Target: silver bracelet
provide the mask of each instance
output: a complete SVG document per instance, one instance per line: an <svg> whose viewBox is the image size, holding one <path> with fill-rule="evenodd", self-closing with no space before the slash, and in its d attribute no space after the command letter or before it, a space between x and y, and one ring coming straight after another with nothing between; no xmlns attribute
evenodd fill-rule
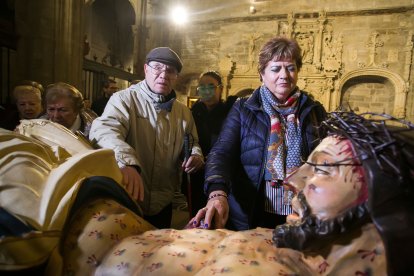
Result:
<svg viewBox="0 0 414 276"><path fill-rule="evenodd" d="M227 200L228 198L229 197L225 194L217 193L215 194L214 194L208 197L207 201L208 201L216 197L217 197L221 196L226 198Z"/></svg>

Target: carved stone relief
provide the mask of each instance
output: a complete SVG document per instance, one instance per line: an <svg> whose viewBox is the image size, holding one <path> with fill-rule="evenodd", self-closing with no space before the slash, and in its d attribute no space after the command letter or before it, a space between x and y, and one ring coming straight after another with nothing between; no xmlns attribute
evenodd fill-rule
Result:
<svg viewBox="0 0 414 276"><path fill-rule="evenodd" d="M356 78L360 82L364 82L364 78L379 77L374 83L391 83L382 87L376 88L390 90L388 95L394 95L393 101L386 101L379 103L373 103L378 106L382 104L393 105L382 109L392 111L393 115L400 118L404 118L406 114L405 108L407 95L410 83L413 51L413 31L409 32L405 47L397 48L387 45L396 40L401 33L393 31L372 31L370 35L366 36L366 41L359 47L347 49L346 64L351 71L346 72L344 57L344 38L341 31L336 30L334 18L327 18L326 13L322 11L317 14L299 15L291 13L286 15L286 19L276 21L276 34L295 38L302 48L303 64L299 77L298 86L311 94L314 98L322 103L329 112L339 108L348 84L352 83L352 78ZM265 38L255 32L244 34L244 45L247 50L245 58L239 55L235 58L231 58L231 68L220 65L220 69L226 77L227 95L233 95L248 88L256 88L261 84L257 71L257 57L260 50L258 43L262 44ZM390 69L391 65L400 62L404 63L402 75ZM380 92L376 97L380 99L384 99ZM361 111L364 102L360 101Z"/></svg>
<svg viewBox="0 0 414 276"><path fill-rule="evenodd" d="M328 21L324 12L320 12L316 18L295 18L294 14L288 14L286 20L281 20L277 22L277 34L295 38L302 49L303 65L299 77L298 86L312 95L329 109L331 98L331 94L335 86L335 81L339 79L341 73L343 45L341 34L335 34L331 23ZM255 88L260 85L260 81L257 71L257 58L259 50L257 45L262 39L262 35L255 33L245 34L247 53L247 62L242 60L232 60L233 65L231 73L220 66L222 72L229 72L222 74L227 75L228 85L228 95L233 95L247 88Z"/></svg>
<svg viewBox="0 0 414 276"><path fill-rule="evenodd" d="M327 20L325 12L320 12L316 18L306 19L289 19L294 22L279 22L279 30L283 31L284 25L293 26L291 34L298 42L302 49L303 65L299 78L298 86L302 89L310 93L315 99L319 101L329 110L331 99L331 92L333 92L335 85L335 81L341 76L343 47L342 34L335 34L331 23Z"/></svg>
<svg viewBox="0 0 414 276"><path fill-rule="evenodd" d="M386 40L380 32L374 30L368 38L366 44L369 56L365 57L366 62L364 62L364 57L358 58L357 65L358 69L345 74L340 81L338 90L334 92L331 108L335 106L342 106L341 98L346 92L347 83L352 82L352 79L364 77L369 78L376 77L379 82L382 77L390 81L392 85L391 91L388 92L396 97L392 100L387 103L393 106L385 107L384 110L392 110L392 115L398 118L406 118L406 105L408 89L409 89L410 71L411 62L413 45L412 44L412 31L410 34L405 47L402 51L397 49L391 49L388 51L388 55L379 55L379 49L387 46L385 40ZM405 70L403 76L388 69L391 62L398 62L398 54L404 54L406 63Z"/></svg>
<svg viewBox="0 0 414 276"><path fill-rule="evenodd" d="M229 91L231 88L230 81L232 77L234 72L235 64L233 60L232 61L231 56L227 55L225 58L221 59L220 63L219 64L220 71L223 72L222 75L222 79L224 91L223 95L226 99L229 95Z"/></svg>

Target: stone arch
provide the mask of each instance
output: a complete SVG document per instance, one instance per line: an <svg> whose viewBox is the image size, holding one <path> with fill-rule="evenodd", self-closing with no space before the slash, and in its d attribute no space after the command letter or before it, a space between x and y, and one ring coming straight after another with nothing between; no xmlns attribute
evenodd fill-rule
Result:
<svg viewBox="0 0 414 276"><path fill-rule="evenodd" d="M363 68L356 70L352 71L344 75L341 79L339 83L338 88L333 96L333 100L331 106L331 110L334 110L342 105L342 100L344 95L349 87L352 86L352 83L364 83L365 80L377 82L381 83L388 82L391 84L394 90L393 107L389 110L392 110L392 115L398 118L405 118L406 114L405 109L406 102L407 88L405 83L401 76L395 73L383 68Z"/></svg>
<svg viewBox="0 0 414 276"><path fill-rule="evenodd" d="M136 24L136 3L129 0L118 0L115 2L108 0L90 0L85 2L85 35L88 39L90 43L90 53L88 59L97 61L103 63L126 70L131 71L133 66L134 54L134 27Z"/></svg>

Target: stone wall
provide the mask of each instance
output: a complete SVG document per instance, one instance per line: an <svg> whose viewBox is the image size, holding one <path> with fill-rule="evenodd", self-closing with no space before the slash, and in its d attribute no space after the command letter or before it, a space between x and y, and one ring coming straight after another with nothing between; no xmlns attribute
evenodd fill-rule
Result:
<svg viewBox="0 0 414 276"><path fill-rule="evenodd" d="M200 73L208 69L219 70L225 78L225 96L238 94L247 89L257 88L260 84L259 77L256 69L258 52L265 41L278 34L296 38L301 46L304 57L304 66L300 73L299 87L309 92L317 99L323 103L327 110L333 111L339 107L346 109L350 106L356 110L385 112L414 121L413 98L413 45L414 5L412 0L384 1L293 1L280 5L278 1L215 1L190 1L179 1L193 12L190 23L180 28L170 28L169 43L175 46L180 53L185 65L177 88L183 95L194 96L196 80ZM367 106L367 100L373 102Z"/></svg>
<svg viewBox="0 0 414 276"><path fill-rule="evenodd" d="M388 112L395 116L414 121L413 62L414 0L375 0L369 1L343 0L304 0L279 2L275 0L229 0L225 1L211 0L207 1L189 0L150 0L144 1L128 0L135 13L135 25L131 26L133 34L133 72L142 76L143 61L147 50L157 46L170 46L179 53L185 64L177 85L180 98L187 102L187 97L194 97L198 77L204 70L218 70L224 77L225 97L229 95L244 95L261 84L256 68L259 49L268 39L278 34L296 38L303 48L304 65L300 73L299 87L309 92L330 111L339 108L351 108L361 111L371 110ZM11 80L34 79L46 84L57 81L65 81L80 87L82 82L82 70L84 35L91 27L83 24L85 6L97 1L69 0L60 1L44 0L35 1L15 0L16 28L19 36L18 49L11 61ZM189 10L191 15L188 25L175 27L169 23L167 14L170 6L178 2Z"/></svg>

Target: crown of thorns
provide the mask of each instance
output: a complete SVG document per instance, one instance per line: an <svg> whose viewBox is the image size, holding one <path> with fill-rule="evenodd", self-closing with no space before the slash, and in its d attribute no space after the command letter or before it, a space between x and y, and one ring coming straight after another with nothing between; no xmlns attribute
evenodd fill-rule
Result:
<svg viewBox="0 0 414 276"><path fill-rule="evenodd" d="M325 131L329 135L337 135L350 139L357 153L357 158L361 161L368 159L374 159L381 170L396 176L401 175L401 169L398 160L405 142L399 141L395 134L414 130L414 126L411 122L399 119L389 115L369 112L357 115L353 112L339 111L329 113L327 120L323 121L320 127L321 131ZM359 165L357 162L352 165Z"/></svg>

